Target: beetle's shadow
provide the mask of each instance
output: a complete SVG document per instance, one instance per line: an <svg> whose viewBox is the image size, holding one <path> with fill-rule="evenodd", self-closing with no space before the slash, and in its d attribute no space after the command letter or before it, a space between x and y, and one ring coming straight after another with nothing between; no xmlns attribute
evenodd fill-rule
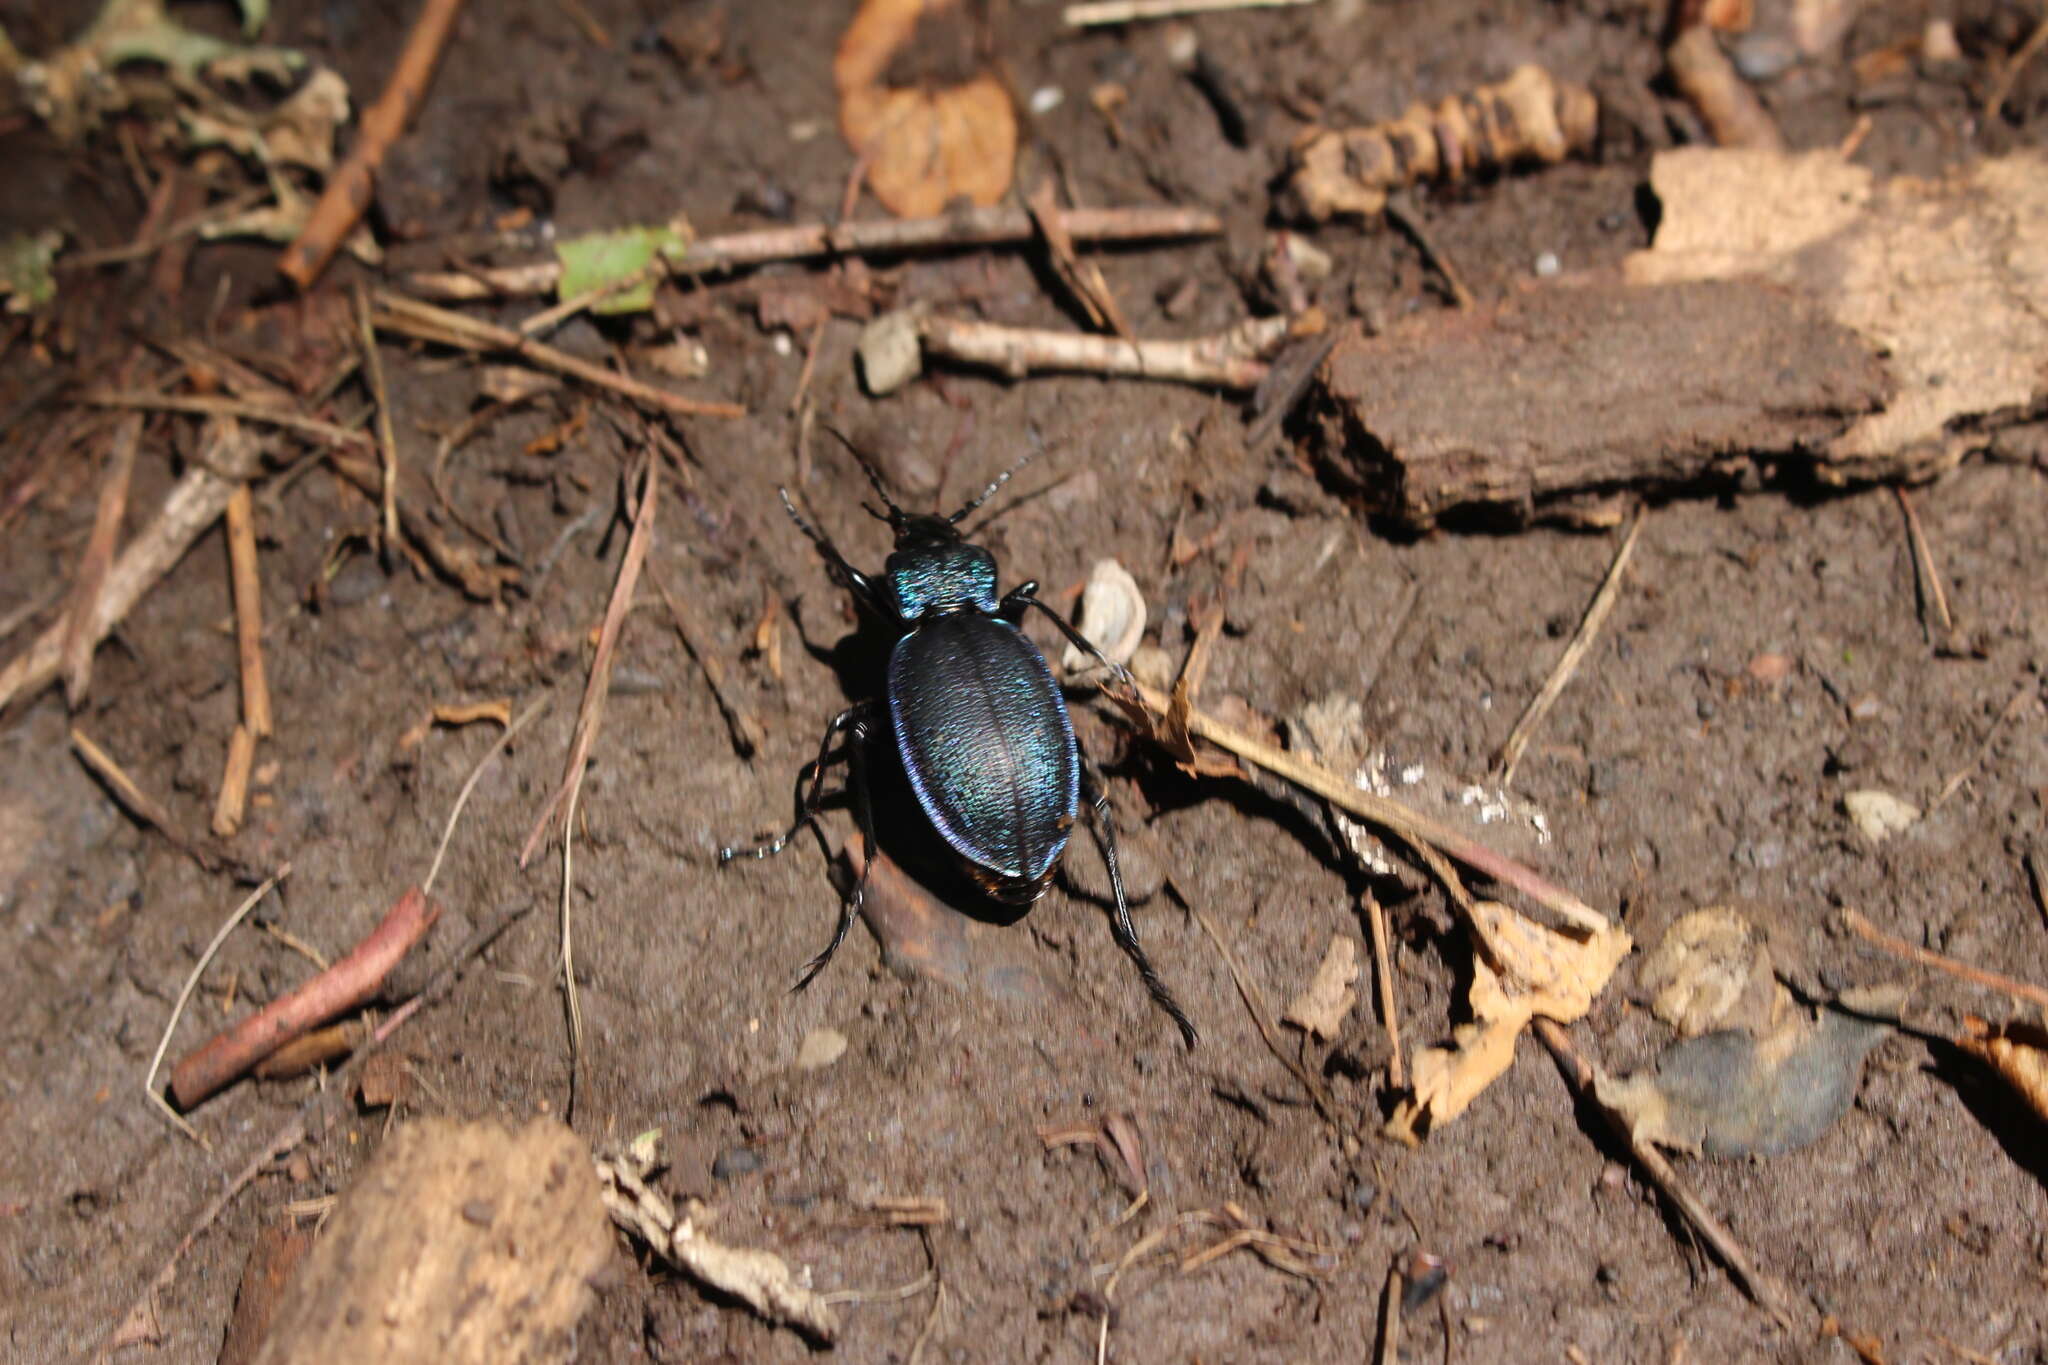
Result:
<svg viewBox="0 0 2048 1365"><path fill-rule="evenodd" d="M828 647L813 640L792 603L791 616L805 651L835 673L848 704L872 703L870 738L863 751L876 842L883 853L934 898L971 919L997 926L1013 924L1029 913L1031 905L1009 905L989 897L967 874L960 860L922 813L891 737L883 688L893 640L876 624L862 620ZM853 809L852 770L849 764L838 762L843 777L823 803L823 809Z"/></svg>

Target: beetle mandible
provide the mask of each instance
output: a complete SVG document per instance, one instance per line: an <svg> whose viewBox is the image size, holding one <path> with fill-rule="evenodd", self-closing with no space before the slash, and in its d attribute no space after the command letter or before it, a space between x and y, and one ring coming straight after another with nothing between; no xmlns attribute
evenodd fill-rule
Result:
<svg viewBox="0 0 2048 1365"><path fill-rule="evenodd" d="M869 618L895 633L882 698L859 702L833 718L824 735L794 822L781 835L754 846L721 848L720 861L774 856L819 815L824 771L838 756L847 759L855 810L868 855L828 946L805 966L796 988L806 987L840 947L861 907L876 840L863 751L883 733L891 735L921 812L980 890L1000 903L1029 908L1048 888L1085 801L1095 815L1113 894L1112 936L1134 965L1153 1000L1172 1018L1190 1048L1197 1032L1143 951L1130 918L1109 802L1076 741L1066 702L1040 650L1019 629L1025 609L1037 607L1068 639L1127 683L1129 675L1036 594L1035 579L998 596L996 563L988 550L969 541L959 525L1008 482L1021 460L950 516L908 514L890 498L873 466L843 437L887 511L866 510L889 525L895 543L879 578L857 571L797 510L785 487L779 491L785 509Z"/></svg>

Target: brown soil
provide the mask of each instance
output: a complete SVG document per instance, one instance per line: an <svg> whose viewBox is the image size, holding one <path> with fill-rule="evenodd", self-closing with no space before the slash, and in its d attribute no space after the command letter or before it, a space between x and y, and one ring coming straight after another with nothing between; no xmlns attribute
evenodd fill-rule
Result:
<svg viewBox="0 0 2048 1365"><path fill-rule="evenodd" d="M656 610L634 615L580 809L573 903L587 1046L572 1122L596 1143L663 1127L675 1158L667 1189L704 1200L723 1240L779 1251L823 1289L891 1290L925 1272L921 1242L857 1212L874 1195L937 1196L951 1213L930 1239L946 1292L925 1360L1091 1359L1107 1265L1176 1213L1237 1202L1256 1220L1344 1253L1326 1278L1295 1279L1240 1251L1188 1274L1148 1261L1119 1284L1108 1355L1127 1360L1361 1359L1374 1337L1388 1264L1419 1246L1451 1263L1440 1298L1407 1314L1412 1359L1534 1361L1850 1360L1843 1341L1779 1332L1644 1189L1539 1048L1421 1148L1339 1140L1257 1036L1222 961L1184 906L1209 914L1276 1005L1305 984L1334 931L1360 934L1355 879L1315 822L1254 788L1178 775L1100 705L1077 703L1077 727L1174 882L1137 909L1140 934L1205 1037L1186 1053L1111 944L1103 911L1061 885L1014 927L976 932L976 967L957 988L891 973L864 932L805 993L788 987L828 934L837 902L814 845L721 870L717 847L776 826L830 716L874 687L837 653L852 617L774 493L797 476L790 406L805 346L709 288L692 324L713 357L703 392L746 403L747 420L687 423L688 491L667 503L651 566L689 599L768 743L743 761L698 671ZM2048 808L2048 734L2036 705L2002 729L1952 800L1881 847L1848 826L1841 795L1879 786L1926 807L2048 655L2048 485L2037 468L1971 462L1917 500L1975 654L1939 656L1921 629L1908 540L1892 493L1675 501L1651 512L1621 605L1522 764L1517 790L1546 813L1552 840L1501 839L1651 944L1685 910L1735 900L1767 928L1792 980L1820 993L1902 975L1828 929L1844 903L1908 938L2033 981L2048 981L2048 938L2021 865ZM557 689L556 705L481 783L438 884L447 910L412 984L501 911L530 907L449 996L397 1035L419 1078L397 1117L560 1114L570 1095L551 852L522 874L513 855L560 770L594 628L621 555L624 436L601 414L552 458L520 452L575 407L574 396L503 420L458 457L453 496L534 560L567 535L550 574L499 611L359 554L307 605L338 538L370 524L370 505L317 470L264 513L275 773L234 850L250 864L293 863L278 923L332 955L359 939L426 866L487 727L399 738L436 703ZM986 539L1010 582L1035 576L1061 606L1103 553L1135 572L1169 652L1185 649L1191 608L1231 586L1206 692L1280 719L1332 694L1362 700L1370 739L1439 788L1479 778L1602 576L1614 542L1555 530L1398 540L1376 533L1280 439L1245 453L1234 405L1186 386L945 374L878 402L857 386L852 319L825 327L813 393L909 499L949 506L1040 445ZM1201 20L1201 41L1245 86L1258 122L1240 150L1149 29L1064 36L1054 6L1008 7L1002 53L1014 88L1066 96L1024 129L1020 184L1056 167L1081 203L1206 203L1229 215L1227 241L1106 253L1103 268L1138 332L1191 335L1240 318L1274 178L1301 99L1361 121L1537 63L1593 83L1611 109L1598 160L1416 196L1413 209L1482 300L1523 285L1542 252L1587 271L1644 245L1647 157L1691 130L1657 87L1659 6L1328 3ZM313 1082L242 1083L194 1115L210 1150L177 1135L139 1091L172 999L239 890L130 822L68 753L62 698L49 693L0 728L0 1320L12 1360L70 1358L102 1342L208 1200ZM473 6L379 200L433 263L436 237L535 202L562 234L686 213L700 233L835 212L851 159L834 132L830 57L847 5L586 2L617 44L601 50L550 0ZM1873 1052L1855 1108L1812 1147L1768 1160L1680 1163L1765 1267L1892 1360L2048 1361L2048 1173L2039 1124L1953 1047L1901 1034ZM204 828L238 701L224 548L210 533L102 650L83 725L192 828ZM1893 174L2043 139L2047 61L2018 83L2006 122L1974 134L1972 91L1928 79L1859 111L1845 65L1821 63L1766 89L1793 145L1829 145L1870 114L1862 162ZM157 1304L165 1360L215 1357L248 1249L285 1203L343 1190L392 1119L339 1104L292 1167L259 1178L189 1250ZM803 1341L621 1254L578 1341L582 1361L801 1359ZM134 328L197 331L276 290L268 249L206 246L167 313L114 273L66 285L78 363L102 371ZM113 150L66 156L22 120L0 137L0 227L59 220L89 244L126 241L140 212ZM1021 252L881 263L900 300L971 301L988 318L1053 327L1073 321ZM1448 1035L1468 955L1438 892L1419 881L1392 908L1406 1039ZM93 515L94 461L59 470L0 550L0 615L65 581ZM1396 232L1328 228L1327 308L1383 319L1447 306L1415 248ZM414 6L281 6L274 40L324 53L364 99L378 89ZM309 970L272 935L233 936L173 1040L173 1056ZM397 428L419 455L469 408L475 376L432 355L387 348ZM1365 1006L1335 1043L1303 1056L1368 1135L1387 1105L1385 1033ZM858 566L887 550L855 465L821 438L801 494ZM1113 1228L1129 1196L1083 1149L1043 1150L1037 1127L1133 1114L1151 1173L1150 1209ZM1644 1065L1664 1042L1624 969L1578 1037L1617 1071ZM844 1305L844 1360L905 1360L932 1310L931 1294ZM2024 34L2025 7L1966 4L1956 16L1977 89ZM1926 982L1908 1016L1938 1035L2002 1000ZM658 23L723 14L720 53L687 65L653 38ZM1925 8L1899 0L1857 21L1851 54L1918 31ZM19 338L0 365L0 412L42 382L44 359ZM566 152L547 184L491 179L514 143ZM746 648L769 601L789 604L780 681ZM139 462L133 508L154 507L174 466L160 438ZM822 1070L793 1065L804 1036L829 1026L851 1045ZM1105 79L1130 90L1116 145L1087 97ZM602 361L612 328L578 321L559 342ZM28 422L7 433L0 487L26 469ZM24 46L62 27L0 5ZM1746 671L1765 652L1799 661L1774 688Z"/></svg>

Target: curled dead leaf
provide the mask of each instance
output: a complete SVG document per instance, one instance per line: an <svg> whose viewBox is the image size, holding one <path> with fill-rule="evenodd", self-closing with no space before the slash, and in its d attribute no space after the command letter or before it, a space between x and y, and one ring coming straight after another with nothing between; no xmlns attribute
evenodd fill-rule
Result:
<svg viewBox="0 0 2048 1365"><path fill-rule="evenodd" d="M1413 1143L1420 1123L1432 1128L1457 1116L1512 1063L1515 1040L1534 1016L1570 1023L1583 1016L1632 947L1631 936L1617 925L1583 935L1547 928L1496 902L1477 902L1472 909L1488 949L1474 954L1474 976L1468 999L1474 1022L1456 1027L1450 1045L1420 1049L1413 1058L1413 1093L1397 1105L1385 1128L1389 1136ZM1499 972L1488 960L1488 953L1500 958Z"/></svg>
<svg viewBox="0 0 2048 1365"><path fill-rule="evenodd" d="M1999 1073L2043 1120L2048 1120L2048 1030L2022 1021L1996 1026L1977 1016L1965 1016L1965 1032L1956 1040L1960 1047L1983 1060Z"/></svg>
<svg viewBox="0 0 2048 1365"><path fill-rule="evenodd" d="M985 206L999 202L1011 183L1017 145L1016 117L1006 86L985 69L949 81L941 77L905 85L889 84L889 69L898 56L922 40L922 20L965 21L957 0L866 0L843 35L833 65L840 102L840 129L849 146L866 161L866 184L890 211L902 217L934 216L958 198Z"/></svg>

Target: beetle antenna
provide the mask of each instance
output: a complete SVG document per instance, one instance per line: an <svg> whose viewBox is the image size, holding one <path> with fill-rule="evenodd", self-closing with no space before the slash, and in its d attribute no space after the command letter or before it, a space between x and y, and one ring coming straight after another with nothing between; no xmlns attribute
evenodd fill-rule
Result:
<svg viewBox="0 0 2048 1365"><path fill-rule="evenodd" d="M982 506L1037 454L1035 448L1026 450L1011 466L996 477L977 495L959 509L946 518L949 524L956 525Z"/></svg>
<svg viewBox="0 0 2048 1365"><path fill-rule="evenodd" d="M889 495L876 468L867 455L836 427L829 423L820 424L845 446L861 467L871 485L887 509L887 516L875 511L869 506L866 510L895 529L906 519L906 515Z"/></svg>

